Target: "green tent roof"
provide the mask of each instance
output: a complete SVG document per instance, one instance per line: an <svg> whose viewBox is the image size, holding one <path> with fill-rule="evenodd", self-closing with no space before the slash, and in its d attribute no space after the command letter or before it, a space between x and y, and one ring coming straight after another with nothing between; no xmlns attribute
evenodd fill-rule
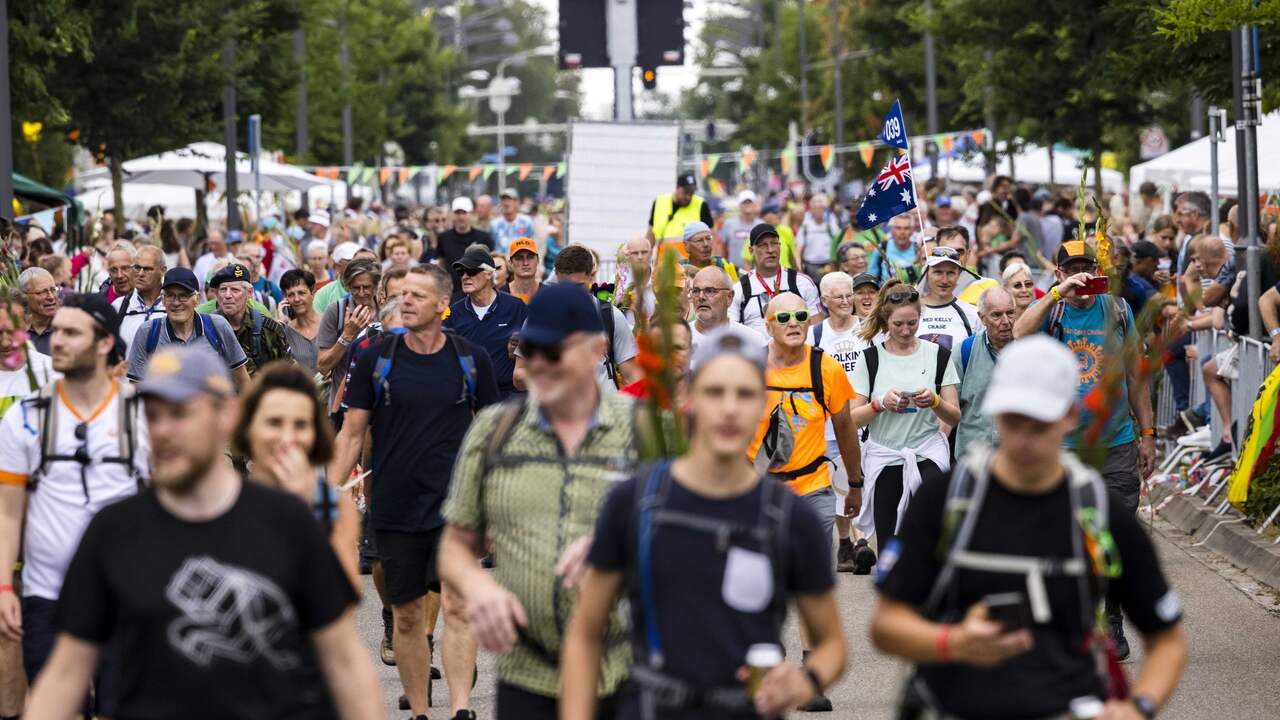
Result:
<svg viewBox="0 0 1280 720"><path fill-rule="evenodd" d="M74 228L82 224L84 212L82 206L78 201L62 192L46 186L15 172L13 176L14 196L20 200L25 201L32 201L48 207L55 207L70 206L70 223Z"/></svg>

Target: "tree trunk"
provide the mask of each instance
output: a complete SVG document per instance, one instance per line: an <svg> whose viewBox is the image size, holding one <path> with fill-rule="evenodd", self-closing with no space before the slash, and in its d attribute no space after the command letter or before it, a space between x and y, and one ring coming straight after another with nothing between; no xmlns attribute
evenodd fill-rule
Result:
<svg viewBox="0 0 1280 720"><path fill-rule="evenodd" d="M110 157L110 166L113 196L114 231L117 237L124 228L125 218L123 195L123 162L119 153L114 151Z"/></svg>

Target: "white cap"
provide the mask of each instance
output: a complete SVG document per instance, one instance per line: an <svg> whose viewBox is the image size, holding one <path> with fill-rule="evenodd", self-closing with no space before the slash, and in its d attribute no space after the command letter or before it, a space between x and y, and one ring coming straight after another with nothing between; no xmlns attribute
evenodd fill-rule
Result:
<svg viewBox="0 0 1280 720"><path fill-rule="evenodd" d="M334 249L332 255L334 262L343 262L352 260L360 249L360 246L353 242L347 241L338 244Z"/></svg>
<svg viewBox="0 0 1280 720"><path fill-rule="evenodd" d="M737 203L740 204L747 202L755 203L759 201L755 192L748 189L740 192L737 197Z"/></svg>
<svg viewBox="0 0 1280 720"><path fill-rule="evenodd" d="M326 228L330 227L330 219L327 213L317 212L311 214L308 218L308 223L319 225Z"/></svg>
<svg viewBox="0 0 1280 720"><path fill-rule="evenodd" d="M451 204L451 210L455 212L460 211L464 211L469 213L474 211L474 205L471 199L465 196L461 196L454 199Z"/></svg>
<svg viewBox="0 0 1280 720"><path fill-rule="evenodd" d="M963 270L963 265L958 259L946 256L930 255L926 261L926 267L931 268L941 264L948 263L954 264L959 268Z"/></svg>
<svg viewBox="0 0 1280 720"><path fill-rule="evenodd" d="M981 409L982 413L989 416L1008 414L1023 415L1044 422L1055 422L1065 417L1077 399L1079 383L1079 366L1075 355L1064 345L1041 333L1012 342L1000 352Z"/></svg>

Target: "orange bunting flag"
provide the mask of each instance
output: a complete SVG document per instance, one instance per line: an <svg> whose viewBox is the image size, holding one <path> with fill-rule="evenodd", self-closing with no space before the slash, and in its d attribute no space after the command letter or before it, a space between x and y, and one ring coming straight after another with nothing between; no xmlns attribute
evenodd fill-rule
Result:
<svg viewBox="0 0 1280 720"><path fill-rule="evenodd" d="M874 153L875 149L873 144L868 143L859 145L859 152L862 162L866 167L871 168L874 157Z"/></svg>
<svg viewBox="0 0 1280 720"><path fill-rule="evenodd" d="M977 130L972 133L972 138L975 144L979 146L984 146L985 135L985 131L981 130Z"/></svg>
<svg viewBox="0 0 1280 720"><path fill-rule="evenodd" d="M701 176L705 178L710 172L711 168L711 160L708 158L704 158L700 164L700 172Z"/></svg>
<svg viewBox="0 0 1280 720"><path fill-rule="evenodd" d="M451 164L445 166L438 171L437 184L441 184L450 177L457 168L457 166Z"/></svg>
<svg viewBox="0 0 1280 720"><path fill-rule="evenodd" d="M533 169L533 165L530 163L526 163L519 166L519 173L518 178L520 182L523 182Z"/></svg>
<svg viewBox="0 0 1280 720"><path fill-rule="evenodd" d="M556 165L548 165L542 168L542 178L544 182L549 181L556 171Z"/></svg>
<svg viewBox="0 0 1280 720"><path fill-rule="evenodd" d="M391 176L393 169L384 167L379 169L379 182L381 186L387 184Z"/></svg>
<svg viewBox="0 0 1280 720"><path fill-rule="evenodd" d="M469 170L468 182L473 181L479 176L483 169L483 166L472 166Z"/></svg>
<svg viewBox="0 0 1280 720"><path fill-rule="evenodd" d="M819 147L819 156L823 167L825 171L829 171L831 166L834 155L834 149L832 145L824 145Z"/></svg>
<svg viewBox="0 0 1280 720"><path fill-rule="evenodd" d="M402 185L406 183L409 178L410 172L409 168L400 168L398 175L398 183Z"/></svg>
<svg viewBox="0 0 1280 720"><path fill-rule="evenodd" d="M943 135L941 146L943 153L951 153L954 147L955 138L951 135Z"/></svg>

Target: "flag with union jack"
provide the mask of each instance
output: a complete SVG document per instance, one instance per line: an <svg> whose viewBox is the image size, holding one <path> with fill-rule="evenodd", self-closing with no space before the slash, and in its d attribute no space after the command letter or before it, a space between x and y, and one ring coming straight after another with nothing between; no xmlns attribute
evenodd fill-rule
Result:
<svg viewBox="0 0 1280 720"><path fill-rule="evenodd" d="M910 160L908 155L902 154L893 157L872 182L856 215L858 223L864 229L871 228L886 222L895 216L915 209L917 204L913 185Z"/></svg>

